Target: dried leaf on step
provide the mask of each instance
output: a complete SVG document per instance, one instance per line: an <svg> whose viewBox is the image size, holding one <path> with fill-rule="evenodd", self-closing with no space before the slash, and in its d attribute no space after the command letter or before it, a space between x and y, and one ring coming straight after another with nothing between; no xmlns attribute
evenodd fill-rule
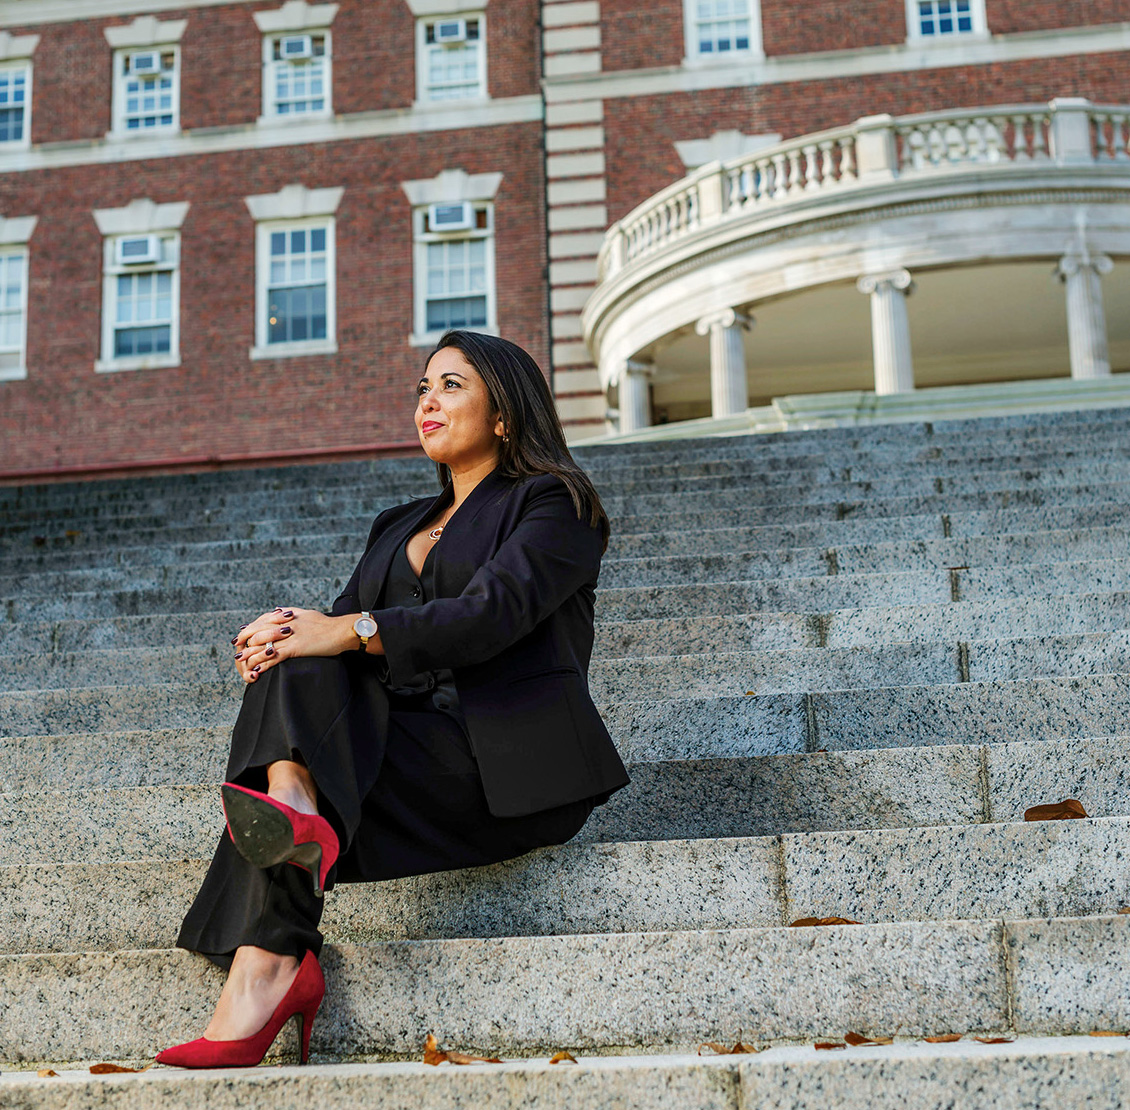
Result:
<svg viewBox="0 0 1130 1110"><path fill-rule="evenodd" d="M1013 1043L1013 1039L1006 1037L976 1037L975 1040L984 1044L1004 1044Z"/></svg>
<svg viewBox="0 0 1130 1110"><path fill-rule="evenodd" d="M748 1053L752 1054L761 1051L758 1047L745 1044L738 1039L731 1048L719 1042L702 1042L698 1047L698 1055L702 1055L702 1049L705 1047L711 1049L714 1053L719 1055Z"/></svg>
<svg viewBox="0 0 1130 1110"><path fill-rule="evenodd" d="M148 1070L152 1064L140 1069L119 1065L112 1063L99 1063L90 1066L89 1070L91 1074L139 1073Z"/></svg>
<svg viewBox="0 0 1130 1110"><path fill-rule="evenodd" d="M553 1055L548 1062L551 1064L556 1064L566 1062L578 1063L575 1057L567 1050L561 1050Z"/></svg>
<svg viewBox="0 0 1130 1110"><path fill-rule="evenodd" d="M848 1032L845 1036L845 1041L851 1046L876 1045L886 1045L893 1044L893 1038L882 1036L869 1037L856 1032Z"/></svg>
<svg viewBox="0 0 1130 1110"><path fill-rule="evenodd" d="M52 1069L49 1068L39 1069L37 1073L38 1077L42 1078L53 1077L58 1077L58 1073Z"/></svg>
<svg viewBox="0 0 1130 1110"><path fill-rule="evenodd" d="M751 690L747 690L746 692L746 696L755 696L755 691Z"/></svg>
<svg viewBox="0 0 1130 1110"><path fill-rule="evenodd" d="M426 1037L423 1062L428 1064L437 1065L445 1061L458 1065L480 1062L499 1063L503 1062L499 1057L482 1057L465 1054L454 1050L440 1050L434 1034L428 1033Z"/></svg>
<svg viewBox="0 0 1130 1110"><path fill-rule="evenodd" d="M445 1055L450 1063L458 1065L470 1064L475 1062L502 1063L502 1059L498 1057L484 1057L465 1054L454 1050L448 1050Z"/></svg>
<svg viewBox="0 0 1130 1110"><path fill-rule="evenodd" d="M961 1040L963 1035L959 1033L950 1033L941 1035L924 1037L923 1040L927 1043L953 1043Z"/></svg>
<svg viewBox="0 0 1130 1110"><path fill-rule="evenodd" d="M1092 1037L1116 1037L1127 1036L1127 1034L1117 1031L1091 1031L1088 1035Z"/></svg>
<svg viewBox="0 0 1130 1110"><path fill-rule="evenodd" d="M813 1046L817 1050L831 1050L846 1049L847 1045L841 1042L818 1042Z"/></svg>
<svg viewBox="0 0 1130 1110"><path fill-rule="evenodd" d="M1081 803L1077 799L1069 798L1056 803L1052 803L1031 807L1025 811L1024 817L1025 821L1038 821L1080 819L1089 817Z"/></svg>
<svg viewBox="0 0 1130 1110"><path fill-rule="evenodd" d="M841 917L835 917L819 918L810 917L798 919L790 923L790 927L805 927L820 926L843 925L857 925L861 923L854 920Z"/></svg>
<svg viewBox="0 0 1130 1110"><path fill-rule="evenodd" d="M1125 915L1130 914L1130 906L1121 906L1115 911L1119 914Z"/></svg>

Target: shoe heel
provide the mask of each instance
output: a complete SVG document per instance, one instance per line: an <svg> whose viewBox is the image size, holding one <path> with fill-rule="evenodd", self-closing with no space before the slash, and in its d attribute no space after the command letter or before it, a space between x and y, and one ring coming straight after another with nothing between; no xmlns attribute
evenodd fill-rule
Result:
<svg viewBox="0 0 1130 1110"><path fill-rule="evenodd" d="M300 1065L307 1065L309 1057L309 1048L312 1032L313 1022L321 1002L320 998L317 1003L303 1011L300 1011L297 1015L299 1027L300 1047Z"/></svg>

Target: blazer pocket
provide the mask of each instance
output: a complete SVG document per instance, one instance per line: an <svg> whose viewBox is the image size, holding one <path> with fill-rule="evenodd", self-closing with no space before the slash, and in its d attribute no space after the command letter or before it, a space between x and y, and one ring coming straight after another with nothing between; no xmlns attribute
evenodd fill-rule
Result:
<svg viewBox="0 0 1130 1110"><path fill-rule="evenodd" d="M577 668L569 666L564 666L518 676L507 681L507 686L513 686L533 681L579 675Z"/></svg>

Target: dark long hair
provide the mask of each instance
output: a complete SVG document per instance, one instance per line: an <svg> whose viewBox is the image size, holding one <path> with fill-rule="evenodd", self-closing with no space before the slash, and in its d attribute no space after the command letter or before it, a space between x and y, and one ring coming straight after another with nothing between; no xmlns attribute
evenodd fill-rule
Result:
<svg viewBox="0 0 1130 1110"><path fill-rule="evenodd" d="M441 349L452 348L458 349L485 382L492 405L500 414L508 439L501 444L499 467L502 474L519 479L545 473L557 475L567 486L579 519L601 529L603 549L607 548L610 529L608 518L592 481L571 456L547 382L534 359L518 345L499 337L463 330L448 330L428 357L428 362ZM436 463L440 484L445 487L452 481L447 464Z"/></svg>

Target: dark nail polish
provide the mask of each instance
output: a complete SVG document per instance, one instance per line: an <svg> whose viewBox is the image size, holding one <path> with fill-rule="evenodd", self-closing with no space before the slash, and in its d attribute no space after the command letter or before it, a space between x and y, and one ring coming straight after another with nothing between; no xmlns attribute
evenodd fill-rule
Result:
<svg viewBox="0 0 1130 1110"><path fill-rule="evenodd" d="M282 613L282 615L287 618L293 618L294 614L292 610L287 610Z"/></svg>
<svg viewBox="0 0 1130 1110"><path fill-rule="evenodd" d="M285 626L280 629L280 635L288 635L292 633L292 629L288 626Z"/></svg>
<svg viewBox="0 0 1130 1110"><path fill-rule="evenodd" d="M265 654L269 657L274 656L275 652L273 645L268 644L265 650Z"/></svg>
<svg viewBox="0 0 1130 1110"><path fill-rule="evenodd" d="M248 624L244 624L240 626L239 630L241 631L245 629L250 626Z"/></svg>
<svg viewBox="0 0 1130 1110"><path fill-rule="evenodd" d="M261 665L256 665L252 670L252 674L259 675Z"/></svg>
<svg viewBox="0 0 1130 1110"><path fill-rule="evenodd" d="M233 637L231 640L231 644L234 646L237 642L238 641L238 637Z"/></svg>
<svg viewBox="0 0 1130 1110"><path fill-rule="evenodd" d="M274 610L276 612L283 612L282 607L275 607Z"/></svg>
<svg viewBox="0 0 1130 1110"><path fill-rule="evenodd" d="M235 659L240 659L244 656L242 651L239 652L235 654Z"/></svg>

